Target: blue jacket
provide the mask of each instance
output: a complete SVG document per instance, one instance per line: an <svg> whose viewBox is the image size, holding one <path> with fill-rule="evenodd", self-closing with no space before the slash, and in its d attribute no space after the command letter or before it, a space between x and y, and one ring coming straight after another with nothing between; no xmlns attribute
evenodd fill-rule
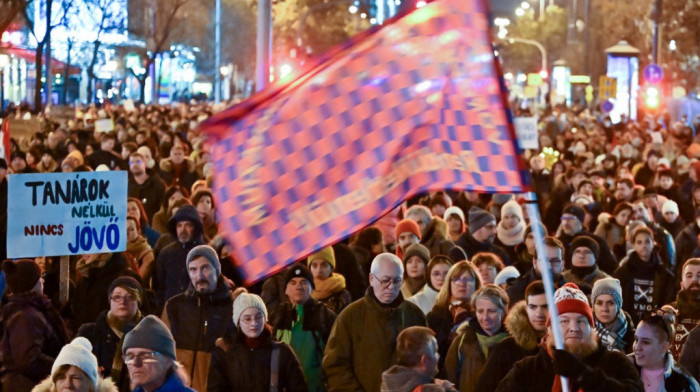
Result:
<svg viewBox="0 0 700 392"><path fill-rule="evenodd" d="M196 392L195 390L185 386L178 376L173 372L172 372L164 384L153 392ZM144 390L141 386L137 386L133 392L144 392Z"/></svg>

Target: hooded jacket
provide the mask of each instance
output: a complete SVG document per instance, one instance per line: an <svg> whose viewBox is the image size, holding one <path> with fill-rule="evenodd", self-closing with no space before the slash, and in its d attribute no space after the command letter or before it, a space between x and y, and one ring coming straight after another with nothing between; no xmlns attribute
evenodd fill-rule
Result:
<svg viewBox="0 0 700 392"><path fill-rule="evenodd" d="M382 374L382 379L381 392L413 392L419 386L421 386L421 392L444 392L445 388L433 383L434 378L407 367L398 365L394 365Z"/></svg>
<svg viewBox="0 0 700 392"><path fill-rule="evenodd" d="M196 210L192 205L185 205L177 210L176 214L172 216L168 223L169 225L168 229L173 238L177 239L176 224L181 221L188 221L192 223L194 227L191 240L185 244L177 241L165 247L158 255L156 262L156 269L153 282L153 285L159 305L165 304L166 300L178 294L185 292L190 284L190 279L187 271L186 260L187 255L191 249L198 245L203 244L203 230L202 223Z"/></svg>
<svg viewBox="0 0 700 392"><path fill-rule="evenodd" d="M526 310L527 306L526 301L520 301L513 306L507 316L505 322L505 326L510 336L495 345L491 350L475 388L475 392L491 392L495 390L500 382L506 375L516 362L528 356L537 354L540 340L539 334L534 329L530 323Z"/></svg>
<svg viewBox="0 0 700 392"><path fill-rule="evenodd" d="M199 391L206 391L211 355L215 347L216 339L224 335L226 331L234 327L232 319L232 309L233 301L231 295L231 290L227 283L219 275L215 290L211 293L203 295L198 293L191 283L185 292L176 295L167 301L161 318L170 329L176 343L176 354L178 361L182 363L191 381L192 388Z"/></svg>
<svg viewBox="0 0 700 392"><path fill-rule="evenodd" d="M400 331L411 326L425 326L426 324L422 311L412 303L405 301L400 293L395 301L388 305L381 304L370 287L363 298L352 303L338 316L331 332L323 360L323 369L327 379L329 391L376 391L380 390L382 372L388 369L395 360L396 339Z"/></svg>
<svg viewBox="0 0 700 392"><path fill-rule="evenodd" d="M177 173L170 158L165 158L160 161L159 166L159 173L164 182L169 186L176 185L181 185L187 190L191 189L193 183L198 180L198 175L196 171L195 163L190 159L186 157L181 166L179 173Z"/></svg>
<svg viewBox="0 0 700 392"><path fill-rule="evenodd" d="M7 304L3 306L2 311L4 331L0 348L0 354L2 358L2 378L3 390L17 392L28 392L44 378L50 374L53 363L64 344L70 341L64 324L58 313L52 306L50 301L46 296L32 292L9 295Z"/></svg>

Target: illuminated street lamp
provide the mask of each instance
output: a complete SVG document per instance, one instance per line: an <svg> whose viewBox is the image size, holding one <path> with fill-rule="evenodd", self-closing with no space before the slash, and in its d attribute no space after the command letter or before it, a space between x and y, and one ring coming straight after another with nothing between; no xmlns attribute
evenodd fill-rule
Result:
<svg viewBox="0 0 700 392"><path fill-rule="evenodd" d="M515 10L515 15L519 17L521 17L525 15L525 10L523 8L519 7Z"/></svg>

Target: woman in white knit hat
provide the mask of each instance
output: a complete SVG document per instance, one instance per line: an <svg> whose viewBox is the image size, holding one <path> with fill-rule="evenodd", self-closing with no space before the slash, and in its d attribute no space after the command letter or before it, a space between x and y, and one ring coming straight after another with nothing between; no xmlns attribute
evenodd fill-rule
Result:
<svg viewBox="0 0 700 392"><path fill-rule="evenodd" d="M243 292L233 302L233 321L236 328L228 332L224 337L217 340L215 349L212 355L207 386L208 391L270 391L273 382L277 390L291 392L307 392L308 388L299 361L289 345L273 341L271 328L268 322L268 312L262 299L256 295Z"/></svg>
<svg viewBox="0 0 700 392"><path fill-rule="evenodd" d="M98 374L97 358L91 353L92 347L89 341L82 337L78 337L69 344L63 347L53 364L50 376L34 388L31 392L62 392L66 391L77 392L118 392L117 388L111 380L101 378Z"/></svg>
<svg viewBox="0 0 700 392"><path fill-rule="evenodd" d="M511 262L518 259L517 253L515 249L518 245L524 242L524 237L526 225L523 214L523 210L520 204L514 200L510 200L501 206L501 218L497 226L497 232L494 244L500 246L507 254Z"/></svg>

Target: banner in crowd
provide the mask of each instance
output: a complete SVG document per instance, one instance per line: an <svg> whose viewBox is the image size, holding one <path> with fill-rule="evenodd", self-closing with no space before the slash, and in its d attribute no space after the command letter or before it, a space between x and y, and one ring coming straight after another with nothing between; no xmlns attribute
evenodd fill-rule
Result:
<svg viewBox="0 0 700 392"><path fill-rule="evenodd" d="M513 119L517 137L520 147L524 149L533 149L537 150L539 146L538 136L537 117L517 117Z"/></svg>
<svg viewBox="0 0 700 392"><path fill-rule="evenodd" d="M201 126L214 140L211 156L216 168L215 183L218 210L222 224L247 282L254 282L327 245L332 244L365 227L413 195L430 190L449 189L488 192L522 192L528 190L504 93L505 89L492 48L486 8L482 1L439 0L364 34L326 55L319 64L294 81L269 87L256 96L213 117Z"/></svg>
<svg viewBox="0 0 700 392"><path fill-rule="evenodd" d="M12 258L46 256L63 256L83 254L118 252L126 250L126 231L127 171L106 171L100 172L16 174L8 176L7 257Z"/></svg>

